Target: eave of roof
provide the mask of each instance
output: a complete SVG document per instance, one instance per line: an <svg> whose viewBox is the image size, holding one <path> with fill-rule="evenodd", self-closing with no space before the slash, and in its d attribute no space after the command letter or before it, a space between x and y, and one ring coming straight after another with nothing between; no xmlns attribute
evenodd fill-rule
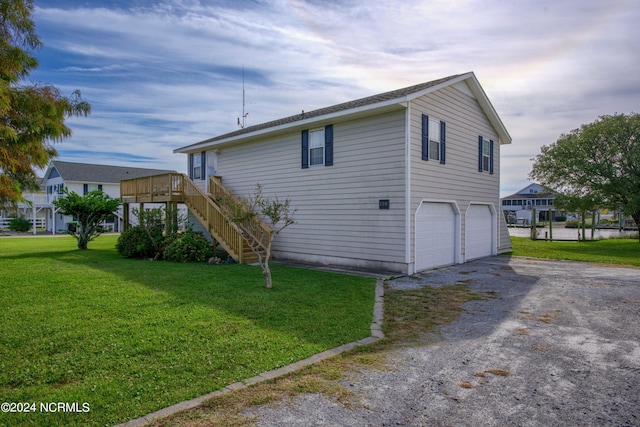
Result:
<svg viewBox="0 0 640 427"><path fill-rule="evenodd" d="M478 81L473 72L469 72L461 75L454 75L440 79L351 101L307 112L252 126L211 138L186 146L174 150L174 153L186 153L207 147L218 147L232 143L246 140L260 136L284 131L296 128L308 126L320 121L325 121L347 116L362 115L372 112L405 108L411 100L465 80L481 107L498 133L501 144L510 144L512 139Z"/></svg>

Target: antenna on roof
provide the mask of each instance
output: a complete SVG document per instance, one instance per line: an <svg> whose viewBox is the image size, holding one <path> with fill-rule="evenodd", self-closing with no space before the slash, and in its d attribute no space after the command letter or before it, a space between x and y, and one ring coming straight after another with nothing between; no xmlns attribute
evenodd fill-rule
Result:
<svg viewBox="0 0 640 427"><path fill-rule="evenodd" d="M239 116L238 120L237 118L237 123L240 128L244 128L245 127L246 117L247 117L249 113L247 111L245 114L245 87L244 70L244 66L243 64L242 71L242 109L243 107L242 114L242 122Z"/></svg>

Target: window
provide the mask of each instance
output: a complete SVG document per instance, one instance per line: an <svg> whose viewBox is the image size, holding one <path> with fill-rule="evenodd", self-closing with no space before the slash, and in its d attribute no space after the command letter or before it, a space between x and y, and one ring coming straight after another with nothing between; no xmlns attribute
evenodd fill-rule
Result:
<svg viewBox="0 0 640 427"><path fill-rule="evenodd" d="M102 185L100 184L83 184L83 192L85 196L88 192L98 190L102 190Z"/></svg>
<svg viewBox="0 0 640 427"><path fill-rule="evenodd" d="M202 155L200 154L194 154L193 159L193 166L192 179L201 179L202 170L201 166L202 160Z"/></svg>
<svg viewBox="0 0 640 427"><path fill-rule="evenodd" d="M206 164L206 152L202 151L204 152L198 153L193 153L189 154L188 163L189 178L193 180L198 179L204 180L206 178L205 173L207 165Z"/></svg>
<svg viewBox="0 0 640 427"><path fill-rule="evenodd" d="M487 171L491 174L493 174L493 140L488 140L479 135L478 142L478 172L485 172Z"/></svg>
<svg viewBox="0 0 640 427"><path fill-rule="evenodd" d="M432 159L440 162L441 164L445 164L445 138L446 126L444 122L430 118L426 115L422 115L422 159L427 160Z"/></svg>
<svg viewBox="0 0 640 427"><path fill-rule="evenodd" d="M333 125L328 125L323 128L319 128L315 129L302 131L302 169L317 165L333 166Z"/></svg>
<svg viewBox="0 0 640 427"><path fill-rule="evenodd" d="M324 164L325 135L325 131L326 130L322 129L309 130L309 163L311 166L316 165L320 165Z"/></svg>

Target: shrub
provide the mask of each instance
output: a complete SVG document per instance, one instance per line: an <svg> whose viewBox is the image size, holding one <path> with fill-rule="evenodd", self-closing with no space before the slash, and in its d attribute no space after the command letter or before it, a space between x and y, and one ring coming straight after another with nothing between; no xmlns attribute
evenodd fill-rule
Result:
<svg viewBox="0 0 640 427"><path fill-rule="evenodd" d="M18 217L19 218L14 218L9 221L9 225L8 226L9 230L17 232L26 232L30 230L32 225L30 221L24 218Z"/></svg>
<svg viewBox="0 0 640 427"><path fill-rule="evenodd" d="M122 256L130 258L152 258L156 259L161 257L162 253L159 253L159 247L158 243L163 239L161 227L147 228L140 226L135 226L130 228L119 236L116 246L118 253Z"/></svg>
<svg viewBox="0 0 640 427"><path fill-rule="evenodd" d="M183 233L176 234L167 240L167 244L164 251L164 258L169 261L178 262L204 262L214 255L212 244L205 238L201 232L196 232L192 230L188 230Z"/></svg>
<svg viewBox="0 0 640 427"><path fill-rule="evenodd" d="M580 224L581 223L577 220L568 220L565 225L565 228L579 228Z"/></svg>

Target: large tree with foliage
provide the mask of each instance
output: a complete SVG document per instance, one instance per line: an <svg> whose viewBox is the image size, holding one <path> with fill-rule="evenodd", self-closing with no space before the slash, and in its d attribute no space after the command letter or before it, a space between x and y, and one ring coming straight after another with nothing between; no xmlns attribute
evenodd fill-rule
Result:
<svg viewBox="0 0 640 427"><path fill-rule="evenodd" d="M101 190L90 191L86 195L81 196L76 193L65 190L64 196L52 202L59 210L60 214L73 216L76 220L76 228L67 232L76 238L78 243L78 249L85 250L89 242L101 234L103 230L101 224L116 212L120 204L120 200L112 198Z"/></svg>
<svg viewBox="0 0 640 427"><path fill-rule="evenodd" d="M557 141L549 146L543 146L539 155L535 159L530 177L546 187L554 189L562 194L559 201L566 206L577 206L584 210L584 202L593 203L592 207L607 207L622 210L623 214L632 216L636 224L640 226L640 114L633 113L629 115L619 114L602 116L593 123L585 124L567 134L561 135Z"/></svg>
<svg viewBox="0 0 640 427"><path fill-rule="evenodd" d="M31 17L33 10L33 0L0 0L0 207L22 200L22 191L38 189L38 185L35 168L45 168L52 157L58 154L52 144L70 136L72 131L65 124L65 119L72 116L86 115L90 113L90 105L82 99L80 94L77 90L69 97L63 96L57 88L51 85L28 84L23 81L39 65L33 54L42 44L35 32L35 26Z"/></svg>

